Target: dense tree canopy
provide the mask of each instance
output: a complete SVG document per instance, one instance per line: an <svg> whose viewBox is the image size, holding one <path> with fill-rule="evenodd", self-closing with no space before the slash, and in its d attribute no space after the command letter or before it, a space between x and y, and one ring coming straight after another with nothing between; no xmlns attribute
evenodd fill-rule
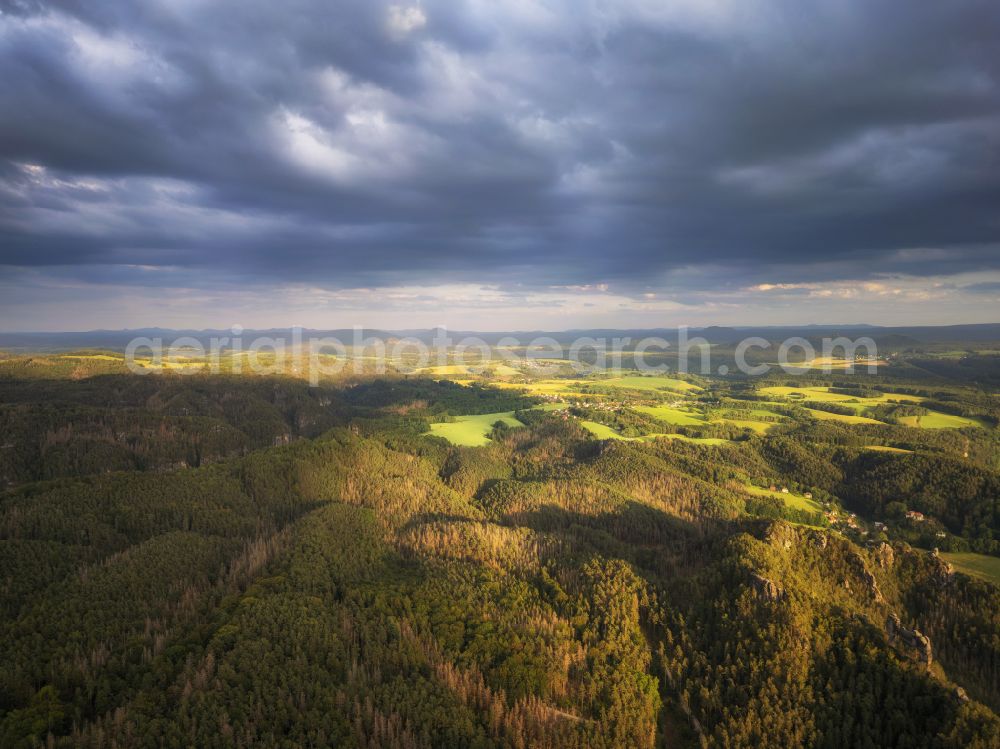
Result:
<svg viewBox="0 0 1000 749"><path fill-rule="evenodd" d="M898 538L888 544L829 529L824 513L791 507L765 489L776 483L835 508L843 504L874 520L889 517L897 500L932 517L957 538L996 551L998 476L985 459L956 457L950 437L932 435L919 453L873 452L856 443L858 433L896 439L900 426L845 428L807 419L772 434L715 446L679 439L601 441L559 413L530 409L534 401L515 391L402 379L315 390L282 379L148 378L137 384L112 374L76 382L7 380L0 388L5 439L18 446L3 457L8 488L0 505L0 746L392 746L491 747L820 746L995 747L1000 733L1000 594L995 586L957 574L941 559ZM495 429L485 447L456 447L426 433L428 423L444 415L517 410L525 427Z"/></svg>

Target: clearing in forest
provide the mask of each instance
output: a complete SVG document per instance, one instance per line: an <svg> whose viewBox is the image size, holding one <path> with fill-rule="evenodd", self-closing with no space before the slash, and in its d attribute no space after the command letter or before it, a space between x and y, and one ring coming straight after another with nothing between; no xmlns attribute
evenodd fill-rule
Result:
<svg viewBox="0 0 1000 749"><path fill-rule="evenodd" d="M524 425L515 418L513 412L499 412L495 413L461 416L454 417L454 421L430 424L431 434L441 437L456 445L465 446L482 446L491 442L488 436L496 422L500 421L511 427L519 427Z"/></svg>

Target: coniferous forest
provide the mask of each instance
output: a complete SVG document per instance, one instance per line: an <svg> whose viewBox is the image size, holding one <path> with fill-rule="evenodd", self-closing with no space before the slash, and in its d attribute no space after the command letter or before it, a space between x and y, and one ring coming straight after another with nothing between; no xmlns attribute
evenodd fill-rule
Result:
<svg viewBox="0 0 1000 749"><path fill-rule="evenodd" d="M997 747L1000 735L1000 587L951 563L954 557L997 558L999 531L996 406L963 383L915 381L908 387L921 398L946 397L952 412L984 420L975 429L935 430L902 426L887 406L862 425L819 418L792 397L723 381L693 380L686 415L707 420L700 428L665 423L663 406L635 404L657 396L608 381L568 384L565 407L534 395L529 381L510 387L389 374L314 387L290 377L59 372L13 357L0 380L0 481L0 745L75 747ZM511 413L518 427L498 419L479 446L463 446L432 431L465 415ZM600 438L591 427L599 417L618 437ZM756 414L766 429L740 427Z"/></svg>

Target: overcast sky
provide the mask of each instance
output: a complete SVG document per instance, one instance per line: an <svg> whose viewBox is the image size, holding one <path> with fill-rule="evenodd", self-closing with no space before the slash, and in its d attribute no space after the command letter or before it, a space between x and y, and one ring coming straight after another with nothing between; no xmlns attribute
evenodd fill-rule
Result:
<svg viewBox="0 0 1000 749"><path fill-rule="evenodd" d="M103 327L351 326L501 329L788 323L942 323L1000 321L1000 9L995 0L856 0L761 2L753 0L432 0L392 2L328 0L0 0L0 329L75 330Z"/></svg>

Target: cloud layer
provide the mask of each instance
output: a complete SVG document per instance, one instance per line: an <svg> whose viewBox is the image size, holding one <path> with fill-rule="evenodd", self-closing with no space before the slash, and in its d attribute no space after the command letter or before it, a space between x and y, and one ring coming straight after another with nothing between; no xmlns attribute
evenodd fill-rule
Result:
<svg viewBox="0 0 1000 749"><path fill-rule="evenodd" d="M362 289L436 288L441 303L451 287L489 287L480 301L514 310L529 297L608 309L669 299L663 310L760 303L761 294L831 304L845 287L879 298L864 282L898 289L897 306L913 291L951 294L950 300L997 300L1000 253L1000 14L991 0L917 4L904 0L801 2L604 0L371 2L158 0L94 2L0 1L0 270L14 288L54 289L61 310L115 293L164 301L190 291L229 305L240 289L278 299L289 289L311 288L333 308ZM8 294L3 328L32 327L20 321Z"/></svg>

